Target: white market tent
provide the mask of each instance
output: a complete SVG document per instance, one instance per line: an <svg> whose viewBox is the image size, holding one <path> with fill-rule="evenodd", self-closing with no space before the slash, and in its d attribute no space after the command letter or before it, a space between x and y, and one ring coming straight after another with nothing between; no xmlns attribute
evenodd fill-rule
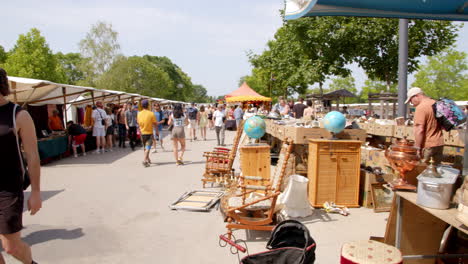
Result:
<svg viewBox="0 0 468 264"><path fill-rule="evenodd" d="M56 83L44 80L33 79L27 78L8 76L9 84L12 92L7 99L23 105L27 104L32 105L61 104L75 107L83 106L89 104L93 104L97 101L101 101L105 104L112 103L119 103L132 102L145 99L163 104L180 103L185 105L185 102L176 101L159 98L152 98L147 96L119 91L106 90L89 87L64 84ZM65 118L67 121L67 115L65 110Z"/></svg>

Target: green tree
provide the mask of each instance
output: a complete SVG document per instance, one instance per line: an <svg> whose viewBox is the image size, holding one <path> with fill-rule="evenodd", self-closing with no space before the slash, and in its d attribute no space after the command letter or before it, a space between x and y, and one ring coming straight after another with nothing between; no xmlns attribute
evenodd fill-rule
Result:
<svg viewBox="0 0 468 264"><path fill-rule="evenodd" d="M147 60L143 58L135 56L129 58L121 56L111 65L110 69L101 76L96 83L97 83L97 88L123 91L131 93L136 93L152 97L165 98L170 99L169 94L169 88L174 85L168 74Z"/></svg>
<svg viewBox="0 0 468 264"><path fill-rule="evenodd" d="M193 96L188 100L192 102L203 103L209 102L209 98L208 97L206 88L202 85L193 85L193 89L194 91Z"/></svg>
<svg viewBox="0 0 468 264"><path fill-rule="evenodd" d="M81 69L80 71L79 65L83 63L83 59L79 53L70 53L64 54L59 52L55 54L58 62L61 66L62 75L64 76L64 81L65 83L74 85L81 81L85 81L85 74Z"/></svg>
<svg viewBox="0 0 468 264"><path fill-rule="evenodd" d="M3 46L0 45L0 64L1 64L5 63L7 58L7 54L3 47Z"/></svg>
<svg viewBox="0 0 468 264"><path fill-rule="evenodd" d="M398 35L398 19L376 18L353 18L353 22L346 27L357 35L355 61L365 70L369 78L386 82L386 91L388 91L393 83L397 82L398 72L398 48L399 44ZM408 72L411 73L418 69L419 63L419 58L423 56L432 56L450 46L456 41L457 33L460 27L447 21L410 20L409 25L408 60Z"/></svg>
<svg viewBox="0 0 468 264"><path fill-rule="evenodd" d="M329 87L329 91L333 91L338 90L345 89L357 96L354 98L345 98L345 103L355 103L359 101L359 97L357 89L355 85L355 78L350 75L347 77L338 77L333 79L332 82Z"/></svg>
<svg viewBox="0 0 468 264"><path fill-rule="evenodd" d="M162 57L147 55L145 55L142 57L152 63L160 69L167 73L172 82L172 85L167 92L167 99L182 101L187 101L192 98L195 94L194 87L189 76L177 65L172 62L168 57Z"/></svg>
<svg viewBox="0 0 468 264"><path fill-rule="evenodd" d="M441 97L446 97L455 100L466 100L468 92L468 75L467 54L464 52L460 52L453 49L448 49L443 52L428 58L427 64L422 66L418 73L415 76L415 82L411 85L421 87L427 95L437 99Z"/></svg>
<svg viewBox="0 0 468 264"><path fill-rule="evenodd" d="M63 82L63 77L60 73L60 66L45 40L38 29L33 28L26 34L21 34L5 62L4 67L7 71L9 75L21 77L32 78L52 81L57 82Z"/></svg>
<svg viewBox="0 0 468 264"><path fill-rule="evenodd" d="M351 71L346 67L349 63L356 62L364 69L371 79L381 80L386 82L387 91L396 82L398 66L398 19L343 17L309 17L296 20L287 21L276 33L273 40L267 42L267 49L261 54L248 53L249 61L255 69L261 68L263 72L277 76L276 86L272 96L296 93L302 94L309 85L319 84L319 92L323 92L323 85L330 76L347 77ZM422 56L433 55L454 43L459 27L450 22L442 21L415 20L410 22L409 31L409 72L416 71L419 62L418 58Z"/></svg>
<svg viewBox="0 0 468 264"><path fill-rule="evenodd" d="M397 84L395 83L391 84L390 89L389 91L388 90L387 87L387 83L382 81L378 80L367 79L364 85L361 90L359 97L359 101L363 103L367 103L368 101L368 94L371 93L378 93L387 91L389 92L394 93L397 93Z"/></svg>
<svg viewBox="0 0 468 264"><path fill-rule="evenodd" d="M104 22L99 21L91 27L85 38L79 42L79 46L81 54L86 59L82 61L79 68L86 74L86 81L80 82L88 85L93 86L96 80L109 69L118 56L120 50L120 46L117 39L118 33L114 31L111 24L107 24Z"/></svg>

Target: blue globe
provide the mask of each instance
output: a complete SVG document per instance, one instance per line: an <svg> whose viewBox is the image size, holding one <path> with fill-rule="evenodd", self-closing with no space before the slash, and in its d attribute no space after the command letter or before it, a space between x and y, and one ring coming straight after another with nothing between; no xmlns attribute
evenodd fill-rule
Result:
<svg viewBox="0 0 468 264"><path fill-rule="evenodd" d="M324 117L323 122L325 129L326 129L330 132L337 134L344 130L346 124L346 120L345 116L341 113L336 111L331 111L333 112L330 112Z"/></svg>
<svg viewBox="0 0 468 264"><path fill-rule="evenodd" d="M250 138L259 139L265 134L266 129L266 125L265 121L261 118L257 116L253 116L246 120L244 124L244 131Z"/></svg>

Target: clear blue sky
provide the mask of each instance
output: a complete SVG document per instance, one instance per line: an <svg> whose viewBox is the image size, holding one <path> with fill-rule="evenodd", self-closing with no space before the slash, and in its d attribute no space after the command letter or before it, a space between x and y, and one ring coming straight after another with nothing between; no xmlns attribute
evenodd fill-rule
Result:
<svg viewBox="0 0 468 264"><path fill-rule="evenodd" d="M38 28L46 38L51 49L55 52L78 52L78 42L85 37L91 25L99 21L111 23L119 35L122 52L126 56L147 54L168 57L192 77L193 83L205 85L209 95L223 95L237 88L239 77L250 73L251 68L246 56L246 51L251 50L258 53L264 49L267 41L272 38L276 30L282 24L278 10L283 6L283 0L256 0L218 1L210 0L198 1L180 0L176 1L146 0L135 0L131 1L117 0L82 1L62 0L22 1L24 0L2 2L2 17L3 25L1 33L0 44L7 49L13 48L19 34L26 33L32 27ZM468 52L468 28L464 27L460 33L456 49ZM354 66L350 66L359 88L366 78L363 71ZM412 80L410 76L409 86Z"/></svg>

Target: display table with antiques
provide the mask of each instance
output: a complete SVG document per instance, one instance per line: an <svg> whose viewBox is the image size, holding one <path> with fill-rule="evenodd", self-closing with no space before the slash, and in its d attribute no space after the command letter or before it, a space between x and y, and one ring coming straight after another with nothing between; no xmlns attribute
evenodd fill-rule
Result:
<svg viewBox="0 0 468 264"><path fill-rule="evenodd" d="M332 202L336 204L351 207L359 207L360 159L361 141L355 140L337 140L315 139L309 139L309 146L308 174L309 180L309 201L315 207L322 207L324 202Z"/></svg>
<svg viewBox="0 0 468 264"><path fill-rule="evenodd" d="M411 255L415 259L406 259L404 263L434 263L434 259L422 259L422 256L416 255L437 255L446 242L443 239L444 233L450 225L455 229L464 234L465 238L468 234L468 227L464 225L456 219L457 213L457 208L451 208L446 210L434 209L418 205L417 202L417 194L413 192L398 191L391 210L387 225L385 237L385 244L394 245L401 250L403 256L407 256Z"/></svg>

